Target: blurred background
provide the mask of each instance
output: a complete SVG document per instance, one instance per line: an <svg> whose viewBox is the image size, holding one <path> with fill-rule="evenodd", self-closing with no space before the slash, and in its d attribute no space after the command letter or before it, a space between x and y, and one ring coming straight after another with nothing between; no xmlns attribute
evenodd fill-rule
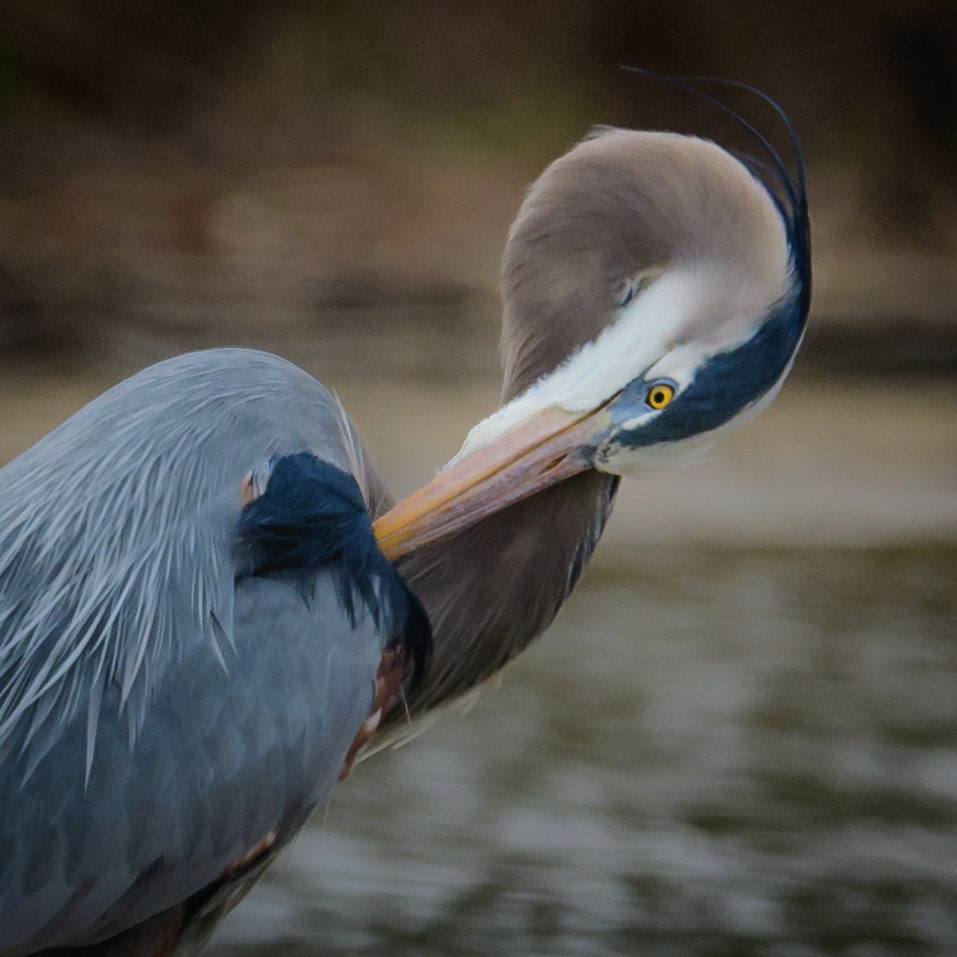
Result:
<svg viewBox="0 0 957 957"><path fill-rule="evenodd" d="M226 922L209 953L218 957L324 954L564 954L864 955L957 953L957 92L957 7L948 0L874 0L864 3L575 0L350 2L311 0L5 0L0 6L0 461L8 460L98 392L142 365L187 349L236 343L271 349L298 362L340 393L384 478L398 496L422 484L497 403L498 268L505 232L528 182L596 123L735 136L727 121L684 95L618 70L618 64L739 79L775 96L797 124L808 160L816 287L807 339L791 381L770 411L718 447L707 465L625 485L607 534L583 582L543 642L478 697L470 714L450 713L409 746L361 764L267 881ZM729 91L727 100L787 149L781 125L759 101Z"/></svg>

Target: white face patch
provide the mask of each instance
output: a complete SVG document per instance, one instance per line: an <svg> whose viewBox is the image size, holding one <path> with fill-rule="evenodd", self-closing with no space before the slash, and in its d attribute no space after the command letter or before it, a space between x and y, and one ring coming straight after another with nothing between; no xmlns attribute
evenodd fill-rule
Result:
<svg viewBox="0 0 957 957"><path fill-rule="evenodd" d="M679 392L688 385L705 358L753 336L771 304L785 292L787 268L780 269L781 280L771 288L738 281L714 267L693 269L673 267L640 291L598 338L582 347L551 373L471 430L461 450L449 465L486 446L528 418L550 407L581 414L600 407L636 378L668 378L675 383Z"/></svg>
<svg viewBox="0 0 957 957"><path fill-rule="evenodd" d="M641 474L668 469L673 467L699 464L705 460L709 451L721 437L739 428L754 418L770 404L780 391L791 370L798 349L796 346L794 353L777 381L771 389L718 428L676 441L633 447L612 444L607 448L598 450L594 466L598 471L625 476L637 476ZM652 414L622 424L621 431L637 428Z"/></svg>

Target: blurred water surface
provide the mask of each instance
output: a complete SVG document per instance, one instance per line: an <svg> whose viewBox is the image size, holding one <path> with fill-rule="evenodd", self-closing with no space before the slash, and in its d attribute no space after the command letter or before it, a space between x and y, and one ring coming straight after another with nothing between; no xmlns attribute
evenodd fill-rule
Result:
<svg viewBox="0 0 957 957"><path fill-rule="evenodd" d="M594 568L540 646L507 672L499 689L484 691L469 715L449 715L408 746L362 763L269 877L228 920L211 952L218 957L324 954L440 955L445 954L574 955L651 954L944 954L957 952L957 548L775 549L663 546L643 555L606 559Z"/></svg>
<svg viewBox="0 0 957 957"><path fill-rule="evenodd" d="M541 643L480 695L469 714L448 713L407 747L375 756L357 768L274 871L224 926L211 953L218 957L324 954L444 955L457 954L560 955L666 954L859 955L957 953L957 390L950 382L817 379L793 381L770 411L720 444L705 465L625 484L611 524L586 578ZM495 385L482 379L438 388L358 380L339 389L384 475L404 495L455 451L468 425L495 406Z"/></svg>
<svg viewBox="0 0 957 957"><path fill-rule="evenodd" d="M957 954L957 387L940 380L821 380L811 376L791 383L768 413L722 442L705 465L625 484L608 532L583 582L542 641L480 695L469 713L449 712L412 743L364 761L213 939L210 957L298 957L308 955L555 955L696 954L785 956ZM339 391L383 475L398 495L417 486L456 449L469 425L496 405L496 384L483 374L443 383L336 374L307 355L298 359ZM10 457L107 384L99 379L44 379L11 373L0 386L0 456Z"/></svg>

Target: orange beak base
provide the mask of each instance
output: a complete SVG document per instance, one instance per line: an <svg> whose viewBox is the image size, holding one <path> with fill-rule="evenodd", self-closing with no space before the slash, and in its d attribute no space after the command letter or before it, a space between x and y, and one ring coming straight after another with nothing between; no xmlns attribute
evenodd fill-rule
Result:
<svg viewBox="0 0 957 957"><path fill-rule="evenodd" d="M589 468L591 463L589 451L594 448L596 436L606 433L612 418L601 409L590 413L578 414L548 408L520 424L486 447L479 449L439 475L427 485L398 504L374 523L373 529L383 554L393 562L422 546L454 533L539 491Z"/></svg>

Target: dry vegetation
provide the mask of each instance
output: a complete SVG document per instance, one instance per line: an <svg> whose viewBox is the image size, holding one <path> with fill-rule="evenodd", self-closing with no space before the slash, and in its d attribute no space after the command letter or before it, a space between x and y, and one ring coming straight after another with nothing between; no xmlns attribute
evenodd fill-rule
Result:
<svg viewBox="0 0 957 957"><path fill-rule="evenodd" d="M0 10L0 344L6 357L123 354L143 359L187 346L230 341L261 342L326 333L386 307L398 318L494 319L497 262L503 236L525 181L594 122L697 127L711 118L685 99L617 71L618 62L744 79L780 98L802 131L810 163L816 257L816 314L841 330L830 344L855 353L859 337L884 331L892 340L916 322L924 334L916 362L957 359L957 186L952 159L957 147L957 17L951 4L902 0L846 5L689 2L681 7L614 0L468 4L423 0L369 3L70 0L54 4L7 0Z"/></svg>

